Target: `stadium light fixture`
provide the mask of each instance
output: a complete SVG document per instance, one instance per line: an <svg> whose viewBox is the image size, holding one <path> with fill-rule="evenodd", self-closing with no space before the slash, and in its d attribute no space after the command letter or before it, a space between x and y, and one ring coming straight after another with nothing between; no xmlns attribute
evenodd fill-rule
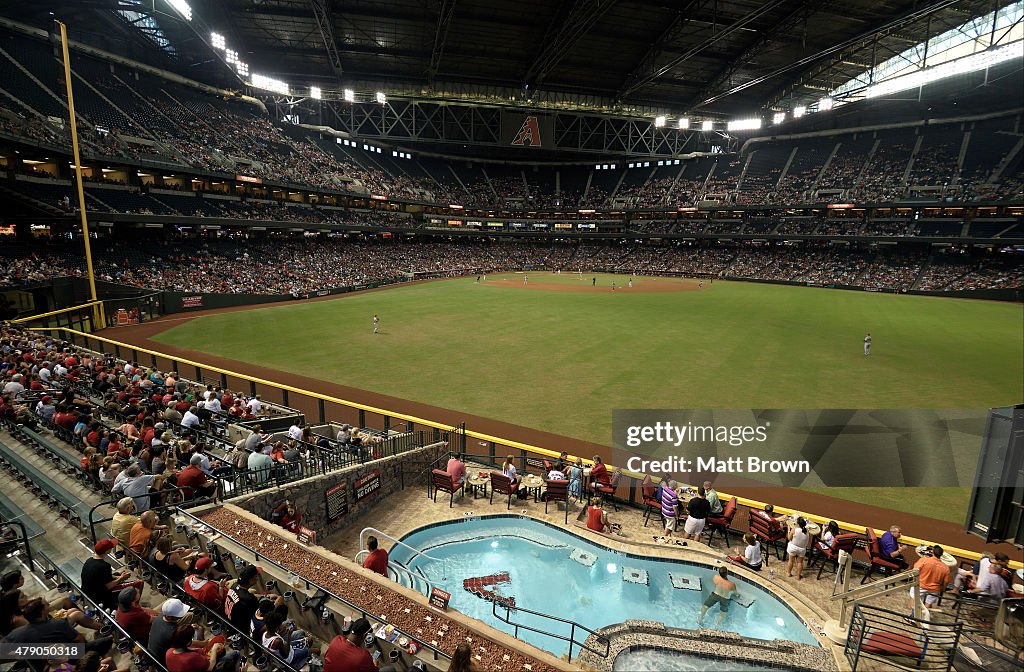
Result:
<svg viewBox="0 0 1024 672"><path fill-rule="evenodd" d="M249 65L241 61L236 61L235 65L237 73L242 77L249 77Z"/></svg>
<svg viewBox="0 0 1024 672"><path fill-rule="evenodd" d="M238 62L238 55L236 51L229 49L225 49L225 61L229 64L234 64Z"/></svg>
<svg viewBox="0 0 1024 672"><path fill-rule="evenodd" d="M655 116L654 125L657 128L663 128L666 124L666 116L663 115Z"/></svg>
<svg viewBox="0 0 1024 672"><path fill-rule="evenodd" d="M226 42L224 36L216 32L211 32L210 39L211 37L211 44L214 48L222 50L226 49Z"/></svg>
<svg viewBox="0 0 1024 672"><path fill-rule="evenodd" d="M378 91L375 95L376 102L382 105L386 104L387 99L385 93Z"/></svg>
<svg viewBox="0 0 1024 672"><path fill-rule="evenodd" d="M727 124L727 131L743 131L760 129L762 125L762 120L759 118L750 118L748 119L744 119L729 121Z"/></svg>
<svg viewBox="0 0 1024 672"><path fill-rule="evenodd" d="M355 102L355 95L353 89L344 89L343 93L343 97L346 102Z"/></svg>
<svg viewBox="0 0 1024 672"><path fill-rule="evenodd" d="M701 129L703 131L708 132L713 130L713 120L705 120L702 122Z"/></svg>
<svg viewBox="0 0 1024 672"><path fill-rule="evenodd" d="M785 112L776 112L773 116L773 125L779 125L784 121L786 116Z"/></svg>
<svg viewBox="0 0 1024 672"><path fill-rule="evenodd" d="M678 129L685 130L689 128L689 118L680 118L678 121Z"/></svg>
<svg viewBox="0 0 1024 672"><path fill-rule="evenodd" d="M289 95L290 92L289 85L285 82L262 75L258 74L253 74L251 83L254 87L267 90L284 95Z"/></svg>
<svg viewBox="0 0 1024 672"><path fill-rule="evenodd" d="M807 110L806 106L800 105L802 106L797 106L793 108L793 118L799 118L805 115Z"/></svg>
<svg viewBox="0 0 1024 672"><path fill-rule="evenodd" d="M188 3L184 0L167 0L168 3L182 16L188 21L192 21L192 10Z"/></svg>
<svg viewBox="0 0 1024 672"><path fill-rule="evenodd" d="M322 93L320 87L314 86L310 86L310 97L319 101L322 97Z"/></svg>
<svg viewBox="0 0 1024 672"><path fill-rule="evenodd" d="M821 112L832 110L834 105L834 100L829 97L825 97L818 101L817 107L817 111Z"/></svg>

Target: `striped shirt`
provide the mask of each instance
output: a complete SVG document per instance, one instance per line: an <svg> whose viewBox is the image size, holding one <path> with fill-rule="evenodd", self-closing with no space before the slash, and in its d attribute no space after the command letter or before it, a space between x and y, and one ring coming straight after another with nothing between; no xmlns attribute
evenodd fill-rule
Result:
<svg viewBox="0 0 1024 672"><path fill-rule="evenodd" d="M664 517L669 518L676 517L679 501L678 497L675 491L666 486L663 486L661 499L662 505L662 513Z"/></svg>

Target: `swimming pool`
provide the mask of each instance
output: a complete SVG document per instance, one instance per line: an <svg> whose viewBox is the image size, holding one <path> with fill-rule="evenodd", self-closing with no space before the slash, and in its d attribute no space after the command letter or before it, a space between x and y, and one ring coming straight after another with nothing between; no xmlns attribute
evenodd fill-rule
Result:
<svg viewBox="0 0 1024 672"><path fill-rule="evenodd" d="M450 606L507 633L515 629L494 616L486 595L515 600L515 606L572 621L594 630L630 619L658 621L670 627L694 629L702 601L710 592L716 567L689 562L654 559L613 551L546 523L525 517L500 515L437 523L410 533L401 540L435 559L425 558L397 545L390 551L392 560L402 563L452 594ZM752 600L747 607L733 602L720 628L747 637L769 640L780 639L818 646L815 636L789 607L762 588L733 575L743 602ZM520 639L560 656L567 652L569 643L543 633L569 635L572 626L514 610L509 619L543 632L518 631ZM704 627L716 627L718 607L713 608L704 620ZM586 638L577 631L577 642Z"/></svg>

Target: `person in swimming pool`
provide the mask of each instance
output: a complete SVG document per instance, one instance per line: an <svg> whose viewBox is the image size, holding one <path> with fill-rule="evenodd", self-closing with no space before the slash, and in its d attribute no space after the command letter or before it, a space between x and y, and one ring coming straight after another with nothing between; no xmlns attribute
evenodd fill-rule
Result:
<svg viewBox="0 0 1024 672"><path fill-rule="evenodd" d="M729 604L733 598L738 595L736 584L728 578L728 568L724 565L719 567L718 573L714 578L714 583L715 587L713 591L703 603L700 614L697 620L698 625L702 625L702 620L709 609L716 604L719 604L720 611L716 626L721 624L727 615Z"/></svg>

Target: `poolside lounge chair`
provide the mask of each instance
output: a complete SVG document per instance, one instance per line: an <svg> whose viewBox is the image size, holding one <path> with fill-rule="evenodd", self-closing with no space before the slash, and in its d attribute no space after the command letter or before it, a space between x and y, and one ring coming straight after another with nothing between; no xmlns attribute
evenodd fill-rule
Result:
<svg viewBox="0 0 1024 672"><path fill-rule="evenodd" d="M854 550L859 536L855 533L846 533L844 534L836 535L831 545L827 548L821 549L812 561L810 567L819 556L821 559L821 565L816 579L820 579L822 573L827 563L832 560L834 567L833 571L837 571L840 550L852 554Z"/></svg>
<svg viewBox="0 0 1024 672"><path fill-rule="evenodd" d="M545 513L547 513L549 502L557 502L563 502L565 505L565 525L568 521L568 492L569 480L545 480L546 488L543 497L545 504Z"/></svg>
<svg viewBox="0 0 1024 672"><path fill-rule="evenodd" d="M880 568L883 573L891 573L900 571L902 568L899 564L891 561L881 556L880 551L879 542L873 528L867 526L866 533L868 541L867 550L870 562L870 566L862 580L862 584L866 582L876 568Z"/></svg>
<svg viewBox="0 0 1024 672"><path fill-rule="evenodd" d="M621 477L621 470L616 468L608 484L606 485L598 483L594 483L594 490L601 498L603 503L610 500L615 511L618 511L617 505L614 500L614 495Z"/></svg>
<svg viewBox="0 0 1024 672"><path fill-rule="evenodd" d="M463 483L455 483L451 476L448 472L436 468L432 472L432 477L434 488L434 501L436 501L438 491L450 492L450 508L453 508L454 494L457 492L463 492Z"/></svg>
<svg viewBox="0 0 1024 672"><path fill-rule="evenodd" d="M512 496L517 493L519 484L513 481L509 478L500 473L491 471L490 475L491 481L491 496L490 500L492 504L495 492L508 496L507 505L507 510L510 509Z"/></svg>
<svg viewBox="0 0 1024 672"><path fill-rule="evenodd" d="M774 548L777 558L780 557L778 542L786 539L786 532L778 521L758 511L749 510L749 530L761 541L762 545L770 545Z"/></svg>
<svg viewBox="0 0 1024 672"><path fill-rule="evenodd" d="M652 512L659 512L660 516L661 503L657 496L657 488L653 483L651 476L646 474L642 486L642 498L645 509L644 514L644 527L648 525L649 519Z"/></svg>
<svg viewBox="0 0 1024 672"><path fill-rule="evenodd" d="M720 533L724 536L726 545L729 543L728 532L736 513L738 501L736 497L732 497L725 505L721 516L709 516L706 522L710 532L707 542L709 546L716 532Z"/></svg>

